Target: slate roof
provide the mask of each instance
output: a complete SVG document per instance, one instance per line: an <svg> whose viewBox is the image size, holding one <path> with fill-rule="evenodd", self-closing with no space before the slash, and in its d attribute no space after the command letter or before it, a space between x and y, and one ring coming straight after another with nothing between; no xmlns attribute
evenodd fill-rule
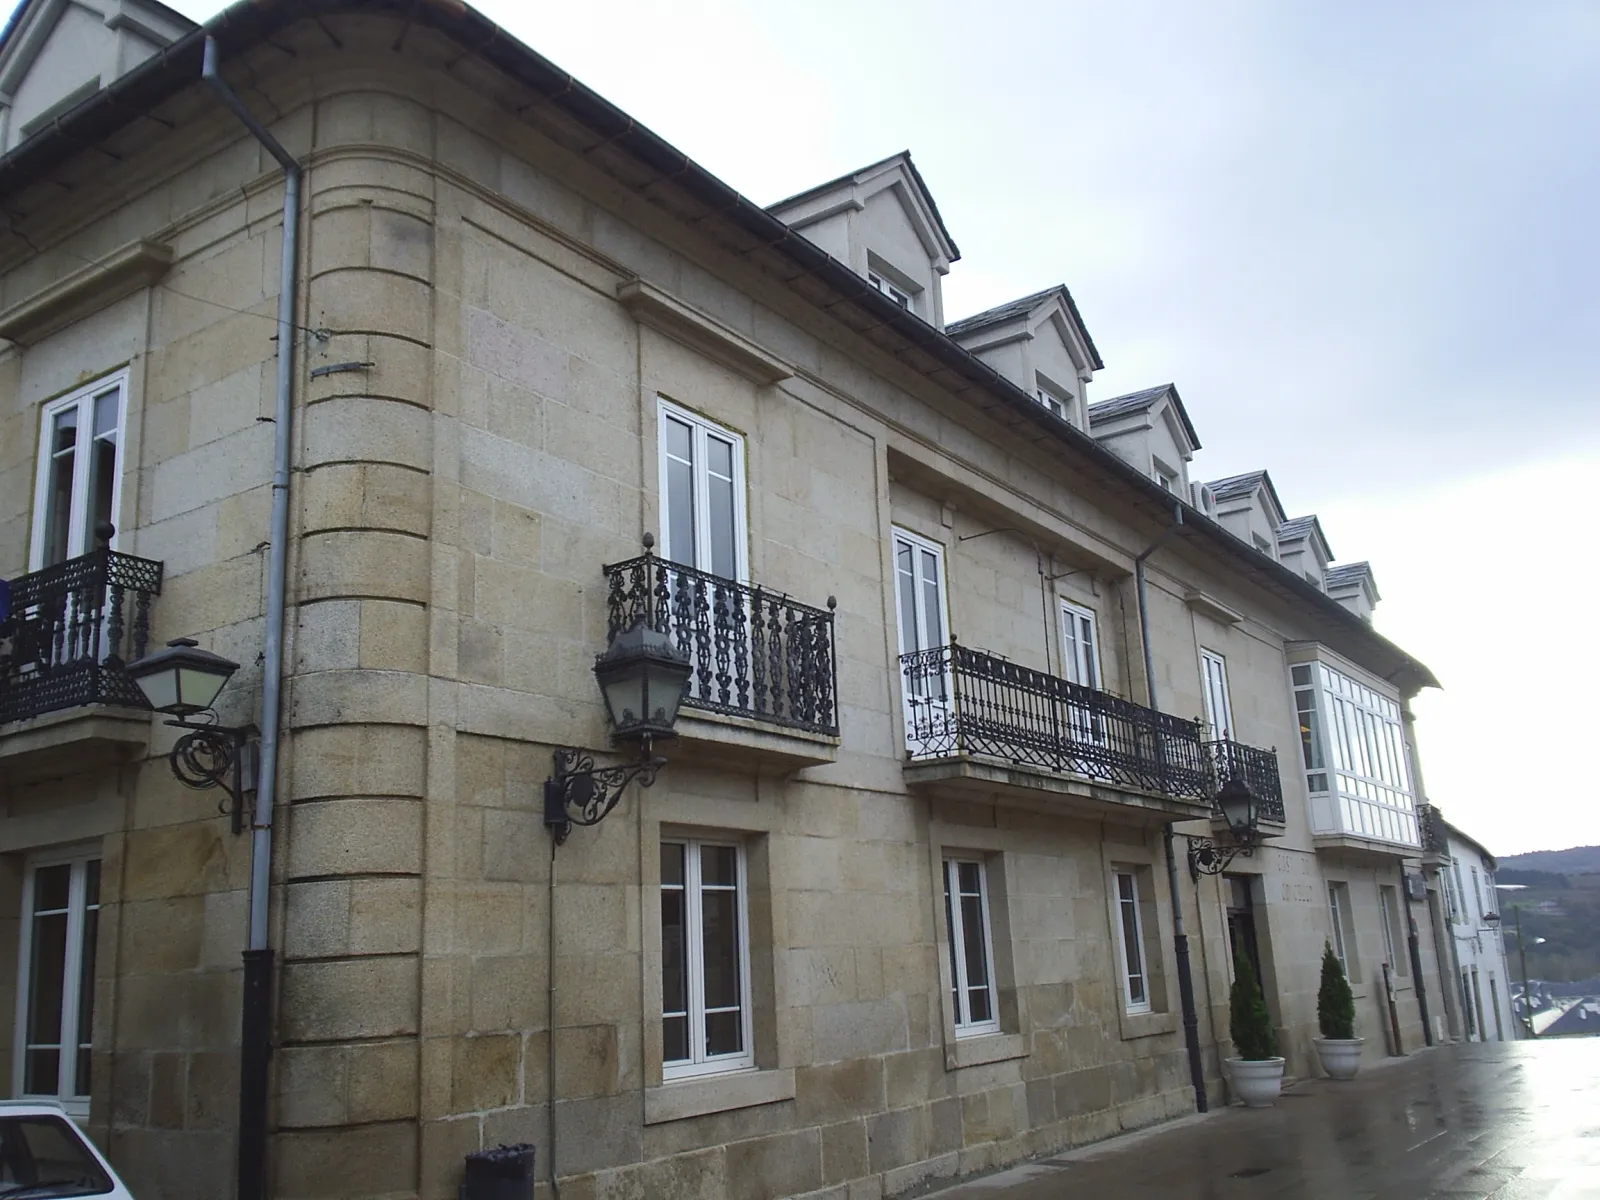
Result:
<svg viewBox="0 0 1600 1200"><path fill-rule="evenodd" d="M1292 540L1307 536L1319 526L1315 515L1301 517L1289 519L1280 525L1277 531L1277 536L1280 541Z"/></svg>
<svg viewBox="0 0 1600 1200"><path fill-rule="evenodd" d="M1088 414L1091 427L1096 422L1146 410L1165 396L1170 394L1184 429L1193 449L1201 449L1201 443L1174 384L1170 382L1089 405Z"/></svg>
<svg viewBox="0 0 1600 1200"><path fill-rule="evenodd" d="M914 163L911 153L908 149L845 173L766 206L768 213L830 189L896 161L903 161L929 210L940 234L950 249L949 261L959 261L960 252L944 221L932 194Z"/></svg>
<svg viewBox="0 0 1600 1200"><path fill-rule="evenodd" d="M1070 293L1065 285L1057 285L946 324L945 333L953 338L1024 317L1051 299L1059 296L1084 339L1095 370L1104 370L1104 364Z"/></svg>
<svg viewBox="0 0 1600 1200"><path fill-rule="evenodd" d="M1325 574L1326 587L1330 590L1343 585L1358 583L1364 577L1371 578L1372 574L1369 562L1362 561L1343 565L1328 568Z"/></svg>
<svg viewBox="0 0 1600 1200"><path fill-rule="evenodd" d="M1209 486L1219 501L1247 496L1253 493L1267 477L1267 472L1262 470L1224 478L1210 482Z"/></svg>

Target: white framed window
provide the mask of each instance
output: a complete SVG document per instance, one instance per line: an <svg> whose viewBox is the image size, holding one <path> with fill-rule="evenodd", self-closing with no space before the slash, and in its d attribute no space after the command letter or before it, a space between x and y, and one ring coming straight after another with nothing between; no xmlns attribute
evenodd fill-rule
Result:
<svg viewBox="0 0 1600 1200"><path fill-rule="evenodd" d="M1276 558L1276 548L1274 543L1260 534L1252 534L1252 540L1255 548L1263 554L1271 558Z"/></svg>
<svg viewBox="0 0 1600 1200"><path fill-rule="evenodd" d="M943 547L897 527L893 531L894 568L900 654L904 656L938 649L948 644L949 632ZM922 655L902 662L901 678L907 746L914 753L939 742L949 731L952 686L947 663L933 655Z"/></svg>
<svg viewBox="0 0 1600 1200"><path fill-rule="evenodd" d="M1070 682L1099 690L1101 683L1096 617L1093 611L1063 599L1061 606L1063 641L1063 655L1065 676Z"/></svg>
<svg viewBox="0 0 1600 1200"><path fill-rule="evenodd" d="M900 307L909 311L912 307L911 295L891 282L878 272L869 270L867 277L873 288L891 299Z"/></svg>
<svg viewBox="0 0 1600 1200"><path fill-rule="evenodd" d="M1298 718L1303 761L1308 790L1314 793L1327 792L1328 786L1323 732L1317 701L1317 695L1312 666L1298 664L1290 669Z"/></svg>
<svg viewBox="0 0 1600 1200"><path fill-rule="evenodd" d="M948 927L954 1025L958 1037L999 1032L999 1023L995 997L993 953L986 865L978 860L945 859L944 864L945 908Z"/></svg>
<svg viewBox="0 0 1600 1200"><path fill-rule="evenodd" d="M1446 868L1439 871L1439 878L1442 884L1447 909L1450 920L1454 922L1459 920L1459 909L1454 885L1452 881L1450 869Z"/></svg>
<svg viewBox="0 0 1600 1200"><path fill-rule="evenodd" d="M747 1069L754 1066L752 1019L750 996L746 862L742 844L664 837L659 848L661 873L663 1072L665 1080Z"/></svg>
<svg viewBox="0 0 1600 1200"><path fill-rule="evenodd" d="M1396 956L1395 928L1394 921L1395 902L1392 887L1379 885L1380 918L1385 952L1385 961L1398 973L1398 960Z"/></svg>
<svg viewBox="0 0 1600 1200"><path fill-rule="evenodd" d="M744 440L741 436L660 398L658 402L659 477L663 557L723 578L744 582L748 576L746 493Z"/></svg>
<svg viewBox="0 0 1600 1200"><path fill-rule="evenodd" d="M1232 739L1233 735L1231 708L1225 660L1222 655L1207 649L1200 649L1202 673L1203 699L1210 740L1216 741Z"/></svg>
<svg viewBox="0 0 1600 1200"><path fill-rule="evenodd" d="M1044 407L1060 418L1066 419L1066 408L1062 400L1043 388L1037 388L1036 393L1036 399L1040 405Z"/></svg>
<svg viewBox="0 0 1600 1200"><path fill-rule="evenodd" d="M30 555L30 571L78 556L96 548L94 527L103 520L119 527L122 459L121 446L126 415L127 372L123 370L49 403L42 410Z"/></svg>
<svg viewBox="0 0 1600 1200"><path fill-rule="evenodd" d="M1151 1011L1151 1003L1141 908L1137 874L1131 871L1117 870L1112 873L1117 905L1117 938L1120 956L1124 1005L1128 1013L1143 1013Z"/></svg>
<svg viewBox="0 0 1600 1200"><path fill-rule="evenodd" d="M89 1105L95 964L100 898L100 859L97 852L34 857L24 871L13 1094L57 1098L75 1115L87 1115Z"/></svg>
<svg viewBox="0 0 1600 1200"><path fill-rule="evenodd" d="M1348 889L1344 883L1330 882L1327 886L1332 945L1347 978L1354 980L1351 961L1348 956L1345 932L1349 913Z"/></svg>

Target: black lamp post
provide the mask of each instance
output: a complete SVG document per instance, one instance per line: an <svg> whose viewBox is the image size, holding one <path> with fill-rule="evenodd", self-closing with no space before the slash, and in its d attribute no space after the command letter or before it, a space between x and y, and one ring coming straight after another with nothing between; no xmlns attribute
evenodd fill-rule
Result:
<svg viewBox="0 0 1600 1200"><path fill-rule="evenodd" d="M178 638L164 648L126 665L125 672L135 682L151 709L173 718L164 723L188 730L174 745L168 759L174 774L184 785L201 791L220 786L232 802L228 810L234 833L242 833L244 821L244 793L253 782L245 778L245 767L252 757L254 726L231 728L216 724L212 704L239 664L198 647L194 639ZM209 711L211 721L193 720Z"/></svg>
<svg viewBox="0 0 1600 1200"><path fill-rule="evenodd" d="M1232 844L1223 845L1209 838L1190 836L1188 840L1188 857L1192 876L1222 874L1237 855L1251 856L1261 840L1257 797L1241 777L1233 774L1222 786L1215 801L1229 828Z"/></svg>
<svg viewBox="0 0 1600 1200"><path fill-rule="evenodd" d="M636 763L596 769L592 755L579 749L561 748L554 752L554 775L544 783L545 821L557 844L564 843L573 825L596 826L615 807L627 785L635 780L649 788L666 759L651 753L655 738L673 738L680 705L691 671L690 660L663 631L642 620L616 636L608 650L597 658L594 670L617 741L636 741L641 755Z"/></svg>

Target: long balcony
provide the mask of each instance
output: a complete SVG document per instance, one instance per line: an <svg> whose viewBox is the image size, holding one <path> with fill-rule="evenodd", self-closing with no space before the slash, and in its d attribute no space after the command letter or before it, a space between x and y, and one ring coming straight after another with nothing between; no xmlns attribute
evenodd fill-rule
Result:
<svg viewBox="0 0 1600 1200"><path fill-rule="evenodd" d="M668 635L693 665L679 721L678 737L747 758L766 759L791 768L835 759L838 729L834 599L826 609L806 605L781 592L724 578L647 554L605 568L608 579L608 640L642 622Z"/></svg>
<svg viewBox="0 0 1600 1200"><path fill-rule="evenodd" d="M1195 723L957 644L902 655L907 736L908 781L934 783L977 791L1049 792L1098 805L1148 808L1167 816L1206 816L1214 790L1212 762Z"/></svg>
<svg viewBox="0 0 1600 1200"><path fill-rule="evenodd" d="M1229 740L1208 741L1205 746L1213 795L1231 778L1240 778L1255 797L1259 819L1266 823L1282 826L1286 819L1284 802L1276 752L1262 749Z"/></svg>
<svg viewBox="0 0 1600 1200"><path fill-rule="evenodd" d="M161 591L163 563L101 549L8 581L9 603L0 626L0 760L16 779L73 765L91 765L101 757L122 753L142 745L148 731L147 709L140 693L123 671L124 664L143 655L147 649L151 602Z"/></svg>

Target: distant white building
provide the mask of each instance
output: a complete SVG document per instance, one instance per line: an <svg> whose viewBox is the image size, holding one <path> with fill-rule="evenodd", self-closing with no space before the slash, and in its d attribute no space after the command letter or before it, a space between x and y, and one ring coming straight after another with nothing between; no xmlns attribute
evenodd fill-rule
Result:
<svg viewBox="0 0 1600 1200"><path fill-rule="evenodd" d="M1482 845L1447 822L1442 822L1445 833L1448 861L1441 869L1456 958L1455 968L1464 1020L1460 1032L1469 1041L1514 1040L1519 1034L1511 1003L1513 977L1507 966L1500 924L1499 899L1494 882L1496 860Z"/></svg>

